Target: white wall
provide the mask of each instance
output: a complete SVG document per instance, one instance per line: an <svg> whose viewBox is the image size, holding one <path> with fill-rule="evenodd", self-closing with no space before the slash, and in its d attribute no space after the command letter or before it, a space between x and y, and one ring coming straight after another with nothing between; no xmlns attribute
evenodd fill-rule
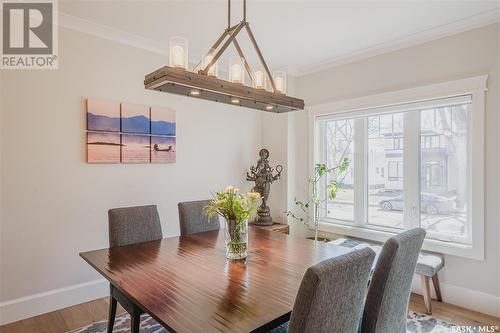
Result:
<svg viewBox="0 0 500 333"><path fill-rule="evenodd" d="M217 190L232 183L243 189L249 189L252 185L245 181L245 172L250 165L255 163L261 142L261 112L146 90L143 85L144 76L168 62L163 56L66 29L60 28L59 70L19 70L1 71L1 177L0 322L10 321L96 297L106 291L104 283L87 284L101 277L77 255L80 251L107 247L107 210L113 207L148 204L158 204L165 237L177 235L179 231L177 205L178 201L208 198L210 190ZM84 103L87 97L157 106L167 106L177 110L177 164L93 165L85 163L85 137L86 117Z"/></svg>
<svg viewBox="0 0 500 333"><path fill-rule="evenodd" d="M500 244L498 240L500 233L500 226L499 222L500 210L499 200L500 196L500 152L498 147L500 116L499 70L500 64L500 23L416 46L367 59L298 78L297 83L297 95L306 100L308 106L408 88L485 74L489 75L486 97L485 166L486 191L485 196L485 261L479 261L450 256L445 256L446 265L440 276L446 300L466 306L474 306L480 310L500 316ZM300 150L296 150L294 159L297 183L294 188L289 184L289 195L304 191L307 174L307 156L303 150L307 149L308 131L306 114L296 114L290 123L289 136L293 136L295 141L300 143ZM295 142L289 149L298 146Z"/></svg>

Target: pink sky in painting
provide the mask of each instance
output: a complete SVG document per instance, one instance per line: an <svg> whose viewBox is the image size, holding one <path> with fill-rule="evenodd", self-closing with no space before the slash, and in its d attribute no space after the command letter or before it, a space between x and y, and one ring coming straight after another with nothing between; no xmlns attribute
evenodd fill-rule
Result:
<svg viewBox="0 0 500 333"><path fill-rule="evenodd" d="M95 115L101 115L116 118L120 118L120 103L94 99L87 99L87 111Z"/></svg>
<svg viewBox="0 0 500 333"><path fill-rule="evenodd" d="M122 103L122 117L128 117L141 116L141 115L149 119L149 107L147 106L134 104L126 103Z"/></svg>
<svg viewBox="0 0 500 333"><path fill-rule="evenodd" d="M164 121L168 122L175 123L175 110L165 107L151 107L151 120L154 121Z"/></svg>

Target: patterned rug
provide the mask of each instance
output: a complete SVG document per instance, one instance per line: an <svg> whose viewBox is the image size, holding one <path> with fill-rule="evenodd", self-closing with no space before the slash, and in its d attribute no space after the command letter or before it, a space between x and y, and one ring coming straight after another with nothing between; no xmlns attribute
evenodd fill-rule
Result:
<svg viewBox="0 0 500 333"><path fill-rule="evenodd" d="M431 316L421 314L414 312L408 314L407 327L407 333L449 333L453 332L452 327L455 326L451 323L442 321ZM140 333L168 333L168 331L160 326L157 322L147 315L142 315L141 320ZM130 318L128 314L121 314L116 317L113 333L126 333L130 332ZM70 332L72 333L105 333L107 326L107 320L102 320L104 321L97 322ZM270 331L273 333L285 333L287 329L287 325L285 324Z"/></svg>

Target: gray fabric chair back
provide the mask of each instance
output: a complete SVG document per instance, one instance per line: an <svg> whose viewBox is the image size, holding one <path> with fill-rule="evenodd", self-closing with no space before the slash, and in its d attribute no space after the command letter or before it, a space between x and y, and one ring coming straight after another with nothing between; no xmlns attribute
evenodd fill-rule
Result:
<svg viewBox="0 0 500 333"><path fill-rule="evenodd" d="M412 281L416 266L417 261L426 233L424 229L420 228L415 228L395 236L387 240L384 245L379 256L368 291L363 316L361 329L361 333L405 333L408 307Z"/></svg>
<svg viewBox="0 0 500 333"><path fill-rule="evenodd" d="M110 209L108 212L109 236L109 246L112 247L139 243L149 241L162 239L163 238L160 220L156 205L150 205L148 206L129 207Z"/></svg>
<svg viewBox="0 0 500 333"><path fill-rule="evenodd" d="M178 206L180 229L180 235L186 235L208 231L214 230L218 230L220 228L220 224L218 216L214 217L210 219L204 214L203 210L204 206L208 203L208 200L199 200L201 201L180 202Z"/></svg>
<svg viewBox="0 0 500 333"><path fill-rule="evenodd" d="M375 255L374 251L368 248L351 252L344 255L323 261L309 268L306 272L301 283L290 318L288 333L295 333L312 332L319 333L333 332L356 333L359 327L360 315L371 268Z"/></svg>

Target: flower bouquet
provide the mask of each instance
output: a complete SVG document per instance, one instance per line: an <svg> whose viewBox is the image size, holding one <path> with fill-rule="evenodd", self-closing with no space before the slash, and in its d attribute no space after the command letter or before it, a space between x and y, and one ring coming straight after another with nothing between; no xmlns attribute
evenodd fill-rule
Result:
<svg viewBox="0 0 500 333"><path fill-rule="evenodd" d="M243 259L247 257L248 243L248 220L255 216L261 203L261 197L259 193L254 192L250 192L246 194L241 194L238 189L232 186L227 186L224 191L215 193L212 200L203 208L208 217L213 217L218 215L224 218L226 222L225 231L226 259L235 260Z"/></svg>

